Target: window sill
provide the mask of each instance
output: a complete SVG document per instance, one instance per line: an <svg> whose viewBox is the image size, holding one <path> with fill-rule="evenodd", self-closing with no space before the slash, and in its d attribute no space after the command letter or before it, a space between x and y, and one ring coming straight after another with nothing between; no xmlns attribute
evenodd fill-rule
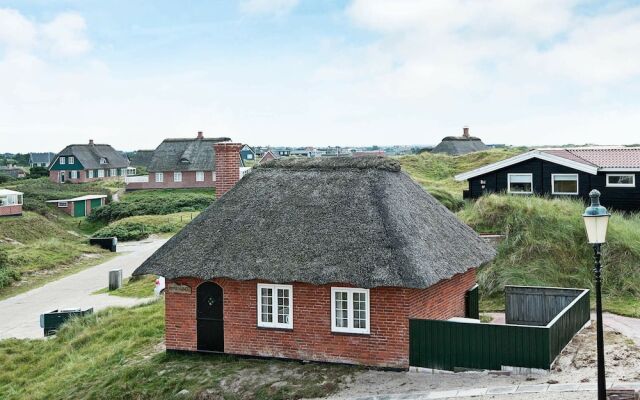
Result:
<svg viewBox="0 0 640 400"><path fill-rule="evenodd" d="M331 331L332 336L333 335L340 336L371 336L371 333L369 332L349 332L335 331Z"/></svg>
<svg viewBox="0 0 640 400"><path fill-rule="evenodd" d="M279 331L290 332L294 331L293 330L293 327L275 327L259 326L259 325L255 327L259 330Z"/></svg>

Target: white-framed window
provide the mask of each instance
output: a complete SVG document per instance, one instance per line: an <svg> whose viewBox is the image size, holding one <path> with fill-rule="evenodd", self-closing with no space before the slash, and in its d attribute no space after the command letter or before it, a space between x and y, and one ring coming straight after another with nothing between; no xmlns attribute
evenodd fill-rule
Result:
<svg viewBox="0 0 640 400"><path fill-rule="evenodd" d="M110 170L110 176L115 177L113 176L117 176L117 170L118 169L114 168Z"/></svg>
<svg viewBox="0 0 640 400"><path fill-rule="evenodd" d="M333 332L338 332L370 334L370 312L369 289L331 287L331 320L332 318L331 328Z"/></svg>
<svg viewBox="0 0 640 400"><path fill-rule="evenodd" d="M58 202L58 207L60 208L64 208L68 207L68 202Z"/></svg>
<svg viewBox="0 0 640 400"><path fill-rule="evenodd" d="M107 164L107 159L105 158L100 158L99 162L101 163L99 164Z"/></svg>
<svg viewBox="0 0 640 400"><path fill-rule="evenodd" d="M511 173L507 175L508 181L508 193L517 194L533 194L532 173Z"/></svg>
<svg viewBox="0 0 640 400"><path fill-rule="evenodd" d="M69 156L68 159L68 164L74 164L75 160L73 156Z"/></svg>
<svg viewBox="0 0 640 400"><path fill-rule="evenodd" d="M293 286L291 285L257 284L257 319L259 327L280 328L293 329Z"/></svg>
<svg viewBox="0 0 640 400"><path fill-rule="evenodd" d="M105 170L101 169L97 170L97 177L99 178L103 178L105 175Z"/></svg>
<svg viewBox="0 0 640 400"><path fill-rule="evenodd" d="M121 170L120 168L120 176L126 176L127 174L127 170L126 168L122 168ZM132 175L136 175L135 174L135 168L131 171L134 171L132 174Z"/></svg>
<svg viewBox="0 0 640 400"><path fill-rule="evenodd" d="M578 174L552 174L552 194L557 195L578 195Z"/></svg>
<svg viewBox="0 0 640 400"><path fill-rule="evenodd" d="M94 178L94 170L88 170L88 178Z"/></svg>
<svg viewBox="0 0 640 400"><path fill-rule="evenodd" d="M182 182L182 173L180 172L174 172L174 182Z"/></svg>
<svg viewBox="0 0 640 400"><path fill-rule="evenodd" d="M203 182L204 180L204 171L196 171L196 181L199 182Z"/></svg>
<svg viewBox="0 0 640 400"><path fill-rule="evenodd" d="M253 154L247 154L246 158L249 160L252 160L253 158Z"/></svg>
<svg viewBox="0 0 640 400"><path fill-rule="evenodd" d="M73 169L70 173L71 180L72 179L78 179L78 171L74 170Z"/></svg>
<svg viewBox="0 0 640 400"><path fill-rule="evenodd" d="M214 181L215 183L216 179L216 172L212 172L212 181Z"/></svg>
<svg viewBox="0 0 640 400"><path fill-rule="evenodd" d="M164 173L162 172L156 172L155 175L155 182L159 182L159 183L163 182L164 178Z"/></svg>
<svg viewBox="0 0 640 400"><path fill-rule="evenodd" d="M59 159L59 164L62 165L66 164L66 157L62 157L62 155Z"/></svg>
<svg viewBox="0 0 640 400"><path fill-rule="evenodd" d="M635 187L635 174L606 174L606 187Z"/></svg>

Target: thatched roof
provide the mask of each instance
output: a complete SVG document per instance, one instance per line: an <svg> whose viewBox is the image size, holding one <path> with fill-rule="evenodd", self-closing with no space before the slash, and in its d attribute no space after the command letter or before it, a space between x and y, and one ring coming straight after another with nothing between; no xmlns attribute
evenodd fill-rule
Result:
<svg viewBox="0 0 640 400"><path fill-rule="evenodd" d="M74 156L82 165L86 169L98 169L121 168L125 168L129 166L129 162L127 158L117 151L111 146L107 144L88 144L75 144L69 145L55 156ZM100 164L100 158L105 158L107 162L106 164Z"/></svg>
<svg viewBox="0 0 640 400"><path fill-rule="evenodd" d="M135 271L134 275L154 273L170 278L193 277L204 279L223 277L240 280L262 279L274 282L305 282L314 284L347 283L366 288L385 286L424 288L489 261L495 256L494 250L483 242L474 231L462 222L401 170L398 161L379 157L346 158L308 158L275 160L256 167L233 188L207 209L157 251Z"/></svg>
<svg viewBox="0 0 640 400"><path fill-rule="evenodd" d="M130 161L130 165L136 167L149 167L154 154L154 150L138 150L128 155Z"/></svg>
<svg viewBox="0 0 640 400"><path fill-rule="evenodd" d="M230 139L225 137L220 138L166 139L156 148L148 168L150 172L161 171L211 171L215 170L215 159L214 144L220 142L230 141Z"/></svg>
<svg viewBox="0 0 640 400"><path fill-rule="evenodd" d="M488 150L488 148L481 140L480 138L469 136L471 137L463 137L449 136L442 139L442 140L432 151L432 153L445 153L451 155L460 155L478 151Z"/></svg>

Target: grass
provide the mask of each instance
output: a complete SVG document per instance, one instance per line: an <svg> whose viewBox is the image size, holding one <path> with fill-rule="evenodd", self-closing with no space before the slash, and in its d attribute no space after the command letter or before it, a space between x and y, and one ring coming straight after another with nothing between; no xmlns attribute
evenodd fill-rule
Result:
<svg viewBox="0 0 640 400"><path fill-rule="evenodd" d="M153 296L154 294L156 275L145 275L139 277L126 279L122 286L118 289L111 291L106 287L95 292L92 294L107 294L115 296L135 298L145 298Z"/></svg>
<svg viewBox="0 0 640 400"><path fill-rule="evenodd" d="M118 220L129 217L143 215L161 215L172 214L180 212L186 212L201 211L210 205L215 200L215 191L211 189L165 189L163 190L143 190L128 193L122 196L120 201L111 203L98 209L87 218L88 221L95 222L109 223Z"/></svg>
<svg viewBox="0 0 640 400"><path fill-rule="evenodd" d="M93 233L93 237L105 237L116 236L120 241L135 240L140 240L145 238L152 234L157 234L170 235L179 231L194 218L200 213L197 211L191 211L165 215L148 215L128 217L114 222L103 228Z"/></svg>
<svg viewBox="0 0 640 400"><path fill-rule="evenodd" d="M65 324L56 337L49 340L21 340L11 339L0 341L0 392L5 400L67 399L72 398L101 399L169 399L187 391L181 398L219 398L209 394L218 394L227 399L292 399L305 397L322 397L332 393L343 379L359 369L348 366L264 360L244 359L221 355L166 354L161 345L164 332L164 303L157 301L150 304L128 309L109 309L87 317L75 319Z"/></svg>

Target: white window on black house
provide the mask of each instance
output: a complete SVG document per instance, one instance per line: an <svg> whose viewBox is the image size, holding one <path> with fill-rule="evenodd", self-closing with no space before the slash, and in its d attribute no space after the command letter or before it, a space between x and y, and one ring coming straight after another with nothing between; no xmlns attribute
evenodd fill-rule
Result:
<svg viewBox="0 0 640 400"><path fill-rule="evenodd" d="M69 156L71 157L68 157L68 164L74 164L75 160L73 156Z"/></svg>
<svg viewBox="0 0 640 400"><path fill-rule="evenodd" d="M578 195L578 174L552 174L552 194L557 195Z"/></svg>
<svg viewBox="0 0 640 400"><path fill-rule="evenodd" d="M66 164L66 157L62 157L62 155L59 159L59 164L62 165Z"/></svg>
<svg viewBox="0 0 640 400"><path fill-rule="evenodd" d="M331 310L332 326L332 331L337 332L370 334L369 289L345 288L331 288L331 294L332 306Z"/></svg>
<svg viewBox="0 0 640 400"><path fill-rule="evenodd" d="M290 285L257 284L257 315L259 327L293 329L293 298L292 293L294 288Z"/></svg>
<svg viewBox="0 0 640 400"><path fill-rule="evenodd" d="M508 193L517 194L533 194L532 174L528 173L513 173L508 175Z"/></svg>
<svg viewBox="0 0 640 400"><path fill-rule="evenodd" d="M196 171L196 181L199 182L203 182L204 180L204 171Z"/></svg>
<svg viewBox="0 0 640 400"><path fill-rule="evenodd" d="M163 182L164 177L164 173L160 172L156 172L155 175L155 182Z"/></svg>
<svg viewBox="0 0 640 400"><path fill-rule="evenodd" d="M635 187L635 174L606 174L606 187Z"/></svg>
<svg viewBox="0 0 640 400"><path fill-rule="evenodd" d="M174 182L182 182L182 172L174 172Z"/></svg>

